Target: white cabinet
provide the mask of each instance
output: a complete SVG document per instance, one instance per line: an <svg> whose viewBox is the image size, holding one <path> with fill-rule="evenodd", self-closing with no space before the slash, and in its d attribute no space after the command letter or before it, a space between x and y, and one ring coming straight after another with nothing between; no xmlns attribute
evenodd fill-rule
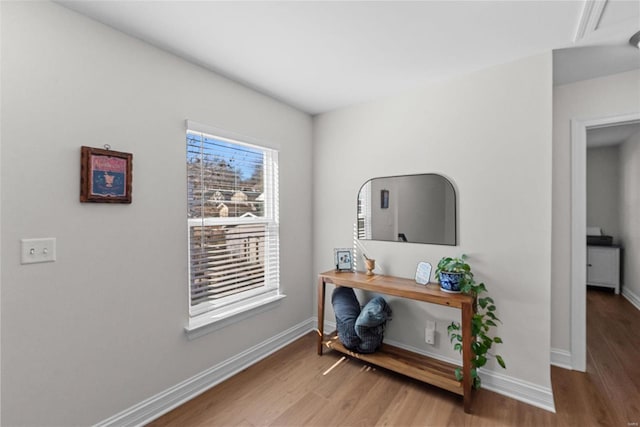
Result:
<svg viewBox="0 0 640 427"><path fill-rule="evenodd" d="M587 246L587 285L598 286L613 288L616 294L619 294L620 288L620 247L593 246Z"/></svg>

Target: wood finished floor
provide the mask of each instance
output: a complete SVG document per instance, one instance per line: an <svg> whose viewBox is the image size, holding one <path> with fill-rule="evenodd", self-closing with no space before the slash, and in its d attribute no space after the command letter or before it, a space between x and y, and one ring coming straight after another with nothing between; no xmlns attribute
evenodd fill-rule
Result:
<svg viewBox="0 0 640 427"><path fill-rule="evenodd" d="M321 357L315 354L315 335L309 334L151 423L152 427L171 426L475 426L481 427L510 426L587 426L638 427L640 420L640 312L625 299L612 293L590 290L587 297L588 347L587 373L583 373L550 367L557 414L551 413L484 389L475 394L472 414L464 414L461 397L384 370L369 367L356 360L347 360L326 375L321 375L342 356L331 351Z"/></svg>

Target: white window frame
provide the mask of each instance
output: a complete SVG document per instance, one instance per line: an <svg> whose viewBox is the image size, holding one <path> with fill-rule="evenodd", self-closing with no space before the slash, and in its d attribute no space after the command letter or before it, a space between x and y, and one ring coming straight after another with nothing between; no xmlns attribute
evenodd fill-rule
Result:
<svg viewBox="0 0 640 427"><path fill-rule="evenodd" d="M264 165L264 192L265 198L264 217L253 218L249 217L227 218L187 218L187 235L189 240L191 226L217 225L267 224L269 245L265 250L265 282L264 286L235 294L216 301L204 302L191 307L191 267L190 240L188 244L188 251L187 255L188 269L187 285L189 314L188 324L184 327L190 338L202 335L276 306L278 302L287 296L281 293L279 268L279 189L278 152L277 148L260 142L252 138L187 120L185 137L189 132L201 133L216 139L239 145L261 150L265 152Z"/></svg>
<svg viewBox="0 0 640 427"><path fill-rule="evenodd" d="M360 236L360 229L357 230L358 238L367 239L372 239L372 199L371 195L372 189L371 180L368 180L361 188L359 192L360 202L360 211L358 214L359 218L357 218L363 222L363 229L362 236Z"/></svg>

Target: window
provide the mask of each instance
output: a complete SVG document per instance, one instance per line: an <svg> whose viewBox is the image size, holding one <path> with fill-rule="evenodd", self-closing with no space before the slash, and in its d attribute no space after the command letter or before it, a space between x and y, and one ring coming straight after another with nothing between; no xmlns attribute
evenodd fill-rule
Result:
<svg viewBox="0 0 640 427"><path fill-rule="evenodd" d="M372 203L369 201L371 193L371 180L368 180L362 187L359 192L357 202L357 233L358 239L372 239L372 230L371 226L372 222Z"/></svg>
<svg viewBox="0 0 640 427"><path fill-rule="evenodd" d="M278 207L278 170L277 151L237 140L196 131L189 125L186 136L187 148L187 214L189 249L190 319L207 317L207 323L227 314L237 312L277 298L279 294L279 230Z"/></svg>

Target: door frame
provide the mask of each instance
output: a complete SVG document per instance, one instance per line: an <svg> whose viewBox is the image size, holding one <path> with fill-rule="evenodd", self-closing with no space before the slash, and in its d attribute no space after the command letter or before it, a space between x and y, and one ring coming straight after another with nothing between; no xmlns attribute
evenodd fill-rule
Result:
<svg viewBox="0 0 640 427"><path fill-rule="evenodd" d="M586 371L586 240L586 178L587 130L640 122L640 112L588 119L571 119L571 296L570 300L571 314L570 318L571 344L571 362L573 370Z"/></svg>

